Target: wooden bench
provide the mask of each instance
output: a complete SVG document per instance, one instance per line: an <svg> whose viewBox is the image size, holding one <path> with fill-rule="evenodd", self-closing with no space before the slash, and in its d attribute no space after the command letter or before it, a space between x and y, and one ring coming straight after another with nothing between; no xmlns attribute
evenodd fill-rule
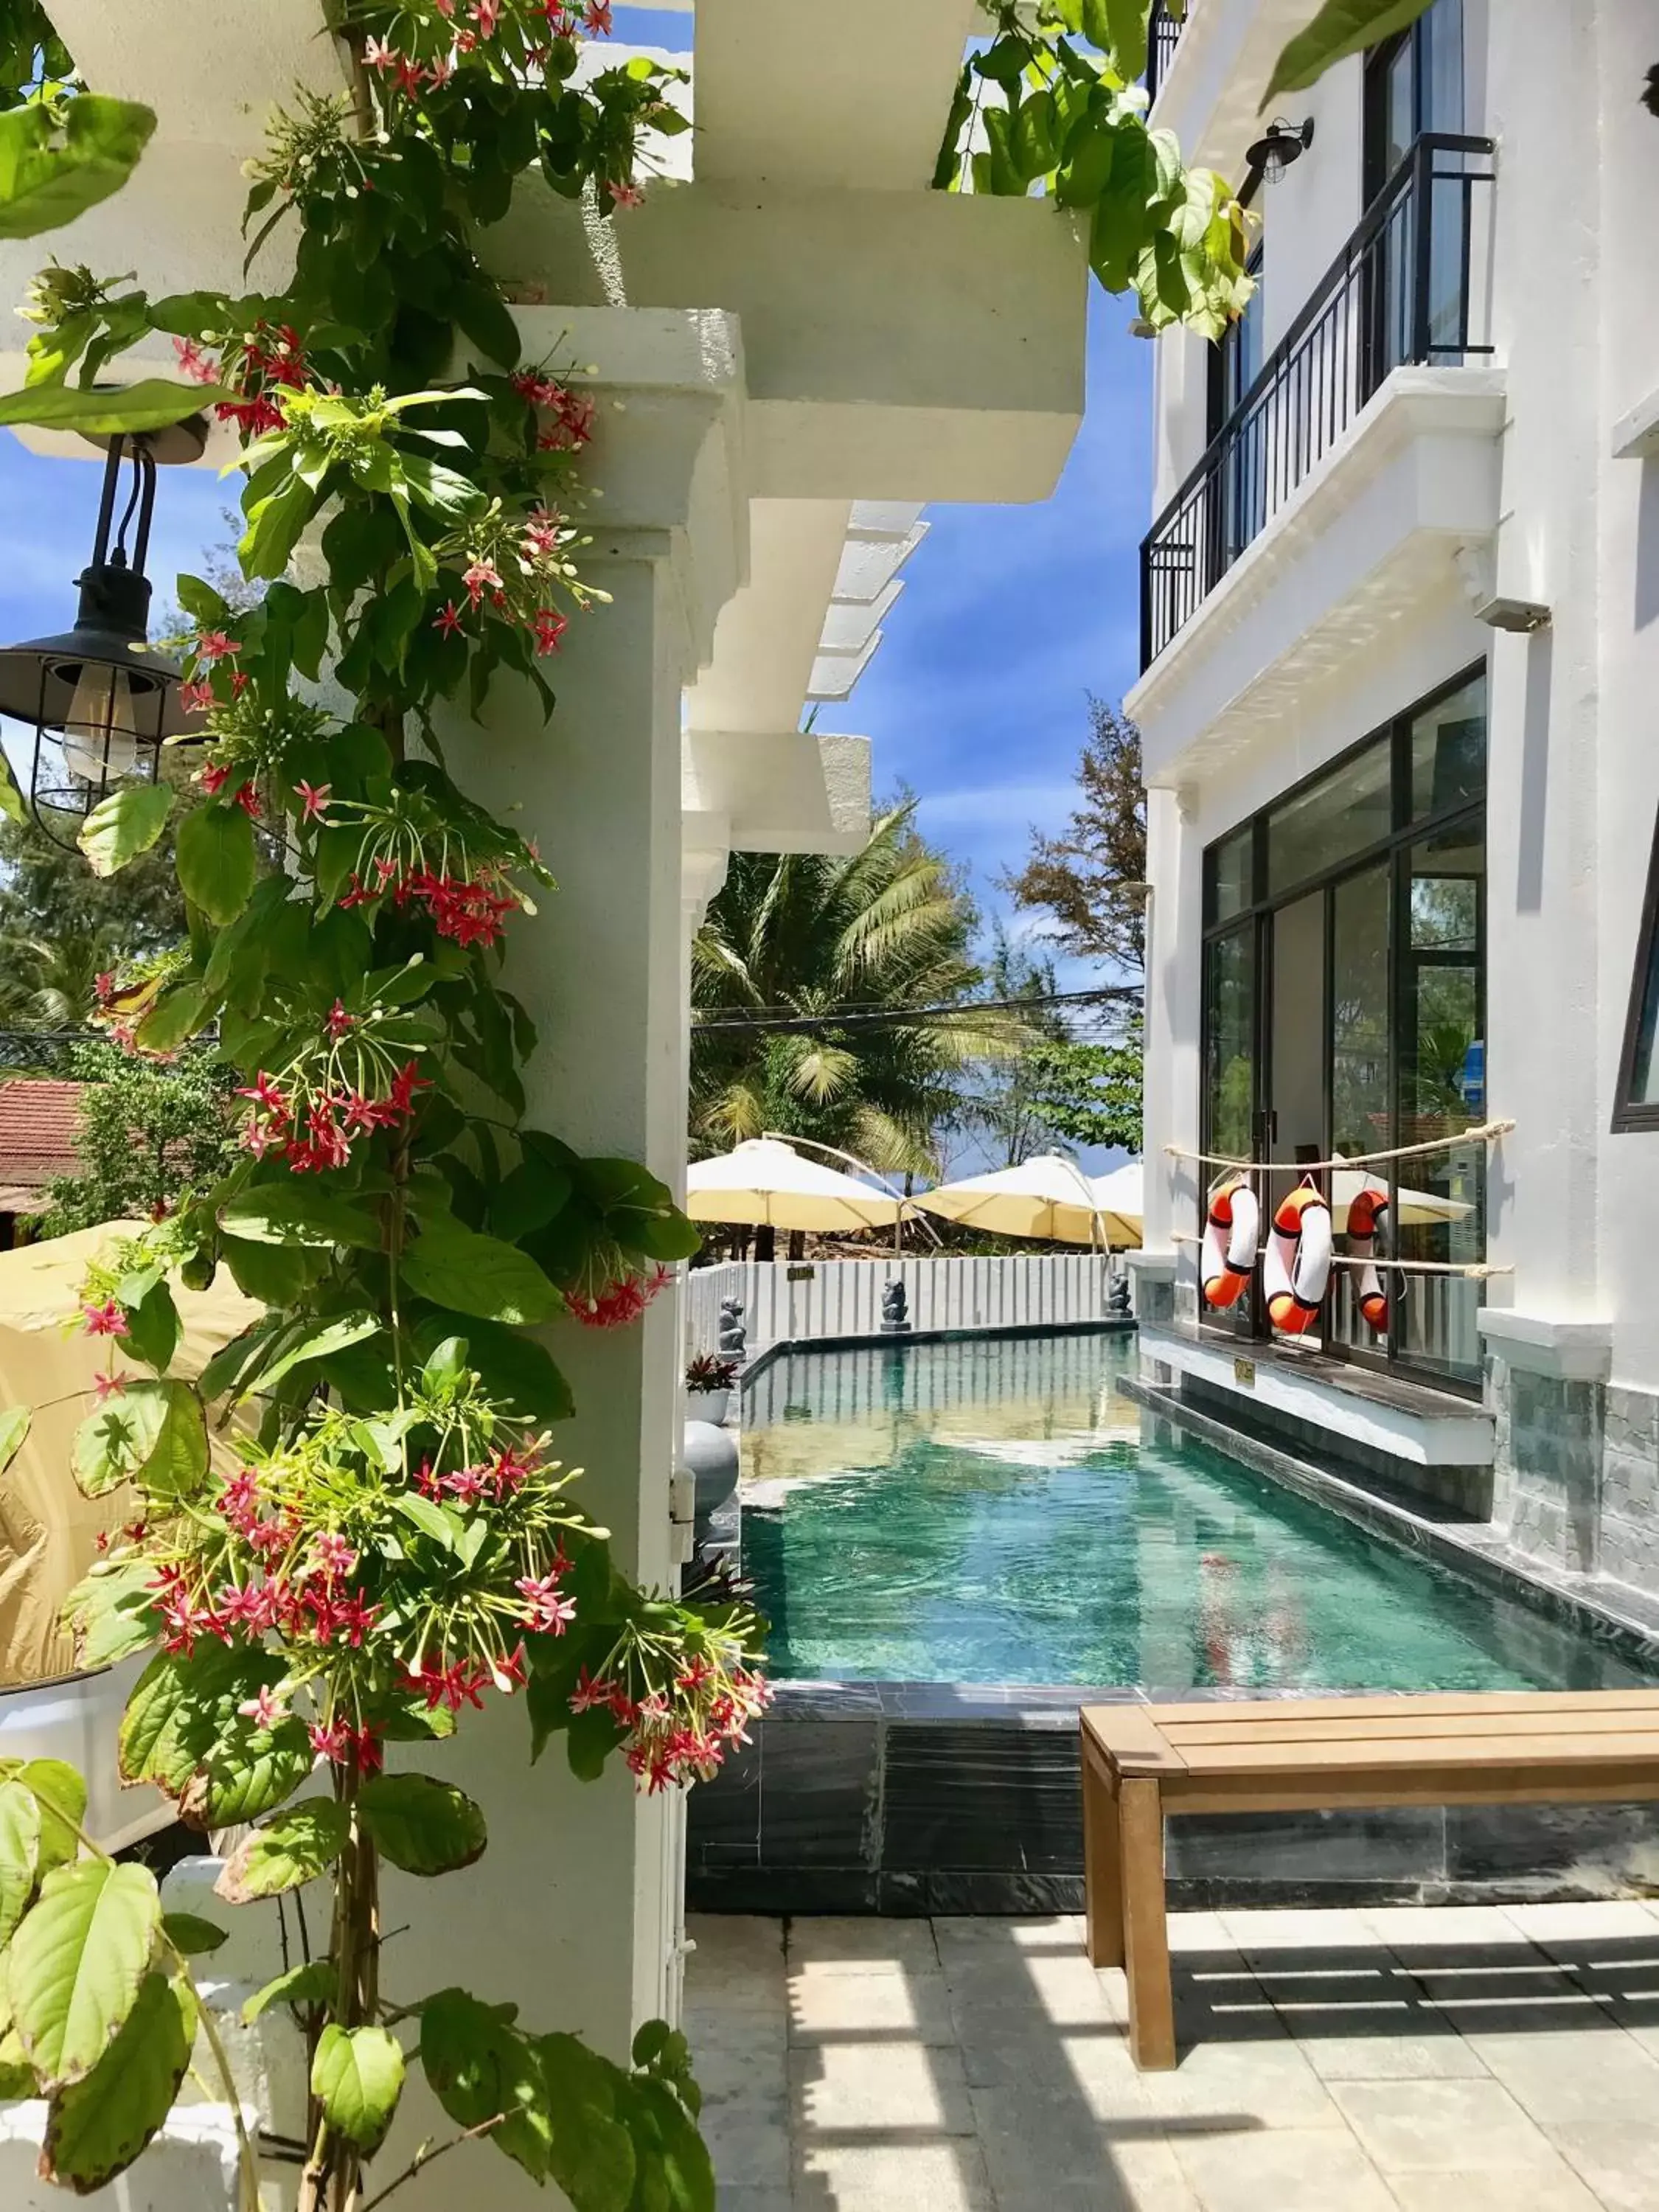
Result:
<svg viewBox="0 0 1659 2212"><path fill-rule="evenodd" d="M1095 1966L1125 1966L1128 1983L1131 2051L1139 2069L1171 2069L1176 2063L1164 1873L1164 1820L1178 1814L1279 1812L1395 1806L1659 1799L1659 1689L1598 1692L1448 1694L1145 1705L1129 1703L1086 1708L1080 1713L1088 1952Z"/></svg>

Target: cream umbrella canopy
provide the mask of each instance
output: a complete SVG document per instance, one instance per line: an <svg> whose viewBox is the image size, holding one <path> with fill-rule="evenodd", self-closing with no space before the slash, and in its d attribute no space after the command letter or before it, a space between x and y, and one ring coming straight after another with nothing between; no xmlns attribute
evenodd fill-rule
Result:
<svg viewBox="0 0 1659 2212"><path fill-rule="evenodd" d="M826 1232L845 1232L895 1224L902 1202L832 1168L802 1157L781 1139L749 1139L725 1155L694 1164L688 1170L687 1212L693 1220Z"/></svg>
<svg viewBox="0 0 1659 2212"><path fill-rule="evenodd" d="M1110 1243L1122 1249L1139 1249L1144 1239L1144 1162L1135 1158L1109 1172L1090 1179L1095 1200L1104 1218L1115 1224L1110 1232Z"/></svg>
<svg viewBox="0 0 1659 2212"><path fill-rule="evenodd" d="M1389 1194L1392 1224L1395 1229L1452 1223L1467 1218L1474 1210L1470 1204L1407 1187L1394 1188L1387 1176L1372 1170L1338 1168L1331 1175L1332 1225L1337 1233L1346 1233L1349 1207L1364 1188L1379 1189Z"/></svg>
<svg viewBox="0 0 1659 2212"><path fill-rule="evenodd" d="M1139 1227L1102 1206L1091 1182L1073 1162L1057 1155L1040 1155L1012 1168L953 1182L918 1195L915 1203L941 1218L998 1235L1086 1245L1139 1243Z"/></svg>

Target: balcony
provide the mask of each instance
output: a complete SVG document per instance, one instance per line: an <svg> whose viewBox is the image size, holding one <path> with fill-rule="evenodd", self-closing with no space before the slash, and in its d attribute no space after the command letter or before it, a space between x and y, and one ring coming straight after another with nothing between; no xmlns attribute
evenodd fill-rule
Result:
<svg viewBox="0 0 1659 2212"><path fill-rule="evenodd" d="M1187 15L1195 0L1187 0L1187 10L1178 16L1171 15L1163 0L1153 0L1148 23L1148 59L1145 82L1149 106L1156 101L1159 89L1186 23Z"/></svg>
<svg viewBox="0 0 1659 2212"><path fill-rule="evenodd" d="M1253 384L1145 538L1141 550L1141 666L1146 672L1196 617L1242 558L1353 437L1401 369L1464 370L1491 359L1482 308L1485 236L1490 222L1492 142L1468 137L1423 135L1395 172Z"/></svg>

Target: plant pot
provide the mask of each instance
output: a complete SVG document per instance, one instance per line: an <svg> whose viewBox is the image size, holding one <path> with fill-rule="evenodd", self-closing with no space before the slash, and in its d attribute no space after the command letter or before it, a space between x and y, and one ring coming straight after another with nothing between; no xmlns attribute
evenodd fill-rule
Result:
<svg viewBox="0 0 1659 2212"><path fill-rule="evenodd" d="M686 1396L686 1417L688 1420L702 1421L719 1427L724 1424L732 1394L728 1389L710 1390L688 1390Z"/></svg>
<svg viewBox="0 0 1659 2212"><path fill-rule="evenodd" d="M698 1528L706 1528L711 1515L726 1504L738 1486L739 1458L737 1437L728 1431L702 1421L689 1420L684 1432L682 1466L694 1477L696 1494L695 1516Z"/></svg>

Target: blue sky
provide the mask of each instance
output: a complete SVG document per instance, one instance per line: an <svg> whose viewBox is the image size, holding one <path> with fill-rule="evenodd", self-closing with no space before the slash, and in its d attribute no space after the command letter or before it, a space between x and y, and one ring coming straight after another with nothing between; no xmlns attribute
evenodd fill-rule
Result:
<svg viewBox="0 0 1659 2212"><path fill-rule="evenodd" d="M1082 430L1054 496L1041 505L1018 507L934 506L877 657L849 702L822 710L818 727L858 732L872 739L878 792L904 783L919 794L924 830L966 866L988 916L1004 907L994 878L1024 856L1030 826L1058 830L1070 808L1072 773L1086 727L1086 693L1119 699L1137 672L1136 549L1150 512L1150 347L1127 335L1128 308L1094 290L1091 309L1088 406ZM95 464L44 459L0 436L0 635L14 640L67 627L74 609L73 580L90 545L99 483ZM237 487L198 470L163 474L149 569L165 603L170 577L228 532L220 517ZM617 38L679 48L690 18L669 11L617 7ZM1085 985L1094 977L1067 963L1066 984Z"/></svg>

